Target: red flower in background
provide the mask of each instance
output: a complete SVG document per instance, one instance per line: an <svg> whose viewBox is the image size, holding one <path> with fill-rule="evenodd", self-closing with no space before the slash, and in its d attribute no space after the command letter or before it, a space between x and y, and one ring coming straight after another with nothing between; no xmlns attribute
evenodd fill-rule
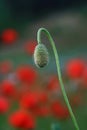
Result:
<svg viewBox="0 0 87 130"><path fill-rule="evenodd" d="M39 102L39 98L38 93L34 92L30 92L32 93L28 93L26 94L21 98L20 105L25 108L29 109L36 108L36 106L37 106Z"/></svg>
<svg viewBox="0 0 87 130"><path fill-rule="evenodd" d="M37 73L35 69L31 66L24 65L26 66L21 66L17 69L16 73L17 77L20 81L27 82L30 84L34 83L35 82L37 77Z"/></svg>
<svg viewBox="0 0 87 130"><path fill-rule="evenodd" d="M39 100L41 104L44 104L48 102L48 96L46 92L40 92L39 96Z"/></svg>
<svg viewBox="0 0 87 130"><path fill-rule="evenodd" d="M14 112L10 115L8 120L10 125L14 126L12 127L21 128L27 128L31 129L35 127L35 121L32 115L31 115L25 111L23 110L18 110Z"/></svg>
<svg viewBox="0 0 87 130"><path fill-rule="evenodd" d="M12 62L10 61L3 61L2 63L1 61L0 68L0 72L4 74L5 74L9 73L12 69Z"/></svg>
<svg viewBox="0 0 87 130"><path fill-rule="evenodd" d="M66 69L65 67L66 70L66 73L70 78L75 79L80 78L81 77L84 70L84 65L85 65L83 60L79 59L74 59L70 60L66 65Z"/></svg>
<svg viewBox="0 0 87 130"><path fill-rule="evenodd" d="M16 30L14 29L7 29L3 31L2 34L2 41L6 44L10 44L16 41L18 37L18 34Z"/></svg>
<svg viewBox="0 0 87 130"><path fill-rule="evenodd" d="M0 114L6 113L7 112L9 108L9 104L8 100L4 97L1 97L0 95Z"/></svg>
<svg viewBox="0 0 87 130"><path fill-rule="evenodd" d="M2 93L7 96L14 96L16 92L16 89L14 83L11 82L7 80L4 80L1 85L2 87Z"/></svg>
<svg viewBox="0 0 87 130"><path fill-rule="evenodd" d="M35 48L37 44L36 41L35 41L31 40L33 41L28 41L25 45L25 47L24 47L27 54L33 55L34 51Z"/></svg>
<svg viewBox="0 0 87 130"><path fill-rule="evenodd" d="M33 112L37 117L44 117L48 116L50 111L49 112L49 107L45 106L39 106L35 108Z"/></svg>
<svg viewBox="0 0 87 130"><path fill-rule="evenodd" d="M59 84L58 77L55 75L51 75L53 76L50 76L48 84L48 89L51 90L59 90L60 89Z"/></svg>
<svg viewBox="0 0 87 130"><path fill-rule="evenodd" d="M60 119L65 119L69 117L69 113L67 107L63 106L61 102L59 101L54 101L51 105L51 111L54 116Z"/></svg>

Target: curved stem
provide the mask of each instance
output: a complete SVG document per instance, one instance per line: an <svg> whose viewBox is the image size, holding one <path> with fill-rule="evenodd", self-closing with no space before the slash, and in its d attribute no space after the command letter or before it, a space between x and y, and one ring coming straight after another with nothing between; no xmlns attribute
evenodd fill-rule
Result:
<svg viewBox="0 0 87 130"><path fill-rule="evenodd" d="M56 62L57 70L58 77L59 79L60 85L62 92L62 93L64 97L64 99L68 108L73 122L75 126L76 130L79 130L79 126L78 125L75 117L71 107L67 96L65 90L64 85L62 79L60 67L59 60L59 58L56 47L55 48L55 44L50 34L47 30L48 29L42 28L40 28L37 33L37 38L38 44L41 44L41 32L44 32L47 36L50 42L53 49Z"/></svg>

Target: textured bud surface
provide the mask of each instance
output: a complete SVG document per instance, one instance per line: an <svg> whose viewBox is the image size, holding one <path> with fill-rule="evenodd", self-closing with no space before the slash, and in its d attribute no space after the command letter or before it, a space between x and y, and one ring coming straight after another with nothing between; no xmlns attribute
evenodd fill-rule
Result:
<svg viewBox="0 0 87 130"><path fill-rule="evenodd" d="M41 68L48 64L49 58L48 51L44 44L38 44L35 49L34 54L34 61L36 65L36 66Z"/></svg>

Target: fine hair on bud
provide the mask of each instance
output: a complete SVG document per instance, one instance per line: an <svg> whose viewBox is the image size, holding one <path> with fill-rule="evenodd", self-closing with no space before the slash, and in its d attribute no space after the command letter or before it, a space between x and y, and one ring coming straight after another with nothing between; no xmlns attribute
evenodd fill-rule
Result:
<svg viewBox="0 0 87 130"><path fill-rule="evenodd" d="M48 51L44 44L38 44L35 49L34 54L34 61L36 65L36 66L41 68L47 65L49 61L49 56Z"/></svg>

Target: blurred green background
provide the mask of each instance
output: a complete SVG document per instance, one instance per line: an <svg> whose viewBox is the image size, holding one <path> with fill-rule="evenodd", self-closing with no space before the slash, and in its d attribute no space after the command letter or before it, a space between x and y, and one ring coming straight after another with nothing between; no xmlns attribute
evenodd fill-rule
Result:
<svg viewBox="0 0 87 130"><path fill-rule="evenodd" d="M36 39L36 33L39 27L46 27L50 32L55 40L57 46L59 51L61 50L62 53L67 52L68 52L72 55L76 53L86 52L87 44L87 36L86 38L87 30L87 5L85 0L83 1L79 0L81 1L70 0L72 1L65 0L59 1L56 0L52 1L42 1L42 2L39 0L22 0L16 1L18 0L0 0L0 32L1 34L4 29L12 28L16 29L20 34L20 36L19 43L22 44L25 39L32 39L32 38ZM15 43L15 46L19 45Z"/></svg>

